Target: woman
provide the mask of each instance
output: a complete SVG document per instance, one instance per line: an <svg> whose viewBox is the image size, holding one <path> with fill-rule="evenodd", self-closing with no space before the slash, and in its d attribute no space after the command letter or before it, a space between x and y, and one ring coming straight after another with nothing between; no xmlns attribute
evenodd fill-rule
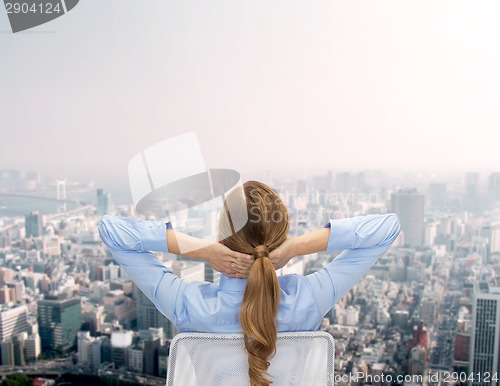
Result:
<svg viewBox="0 0 500 386"><path fill-rule="evenodd" d="M287 237L289 226L288 212L278 194L265 184L255 181L248 181L240 188L234 189L225 200L219 223L219 243L211 243L174 231L169 223L116 218L104 216L99 225L100 236L111 251L118 264L125 268L130 277L164 315L172 321L179 331L220 332L243 332L249 359L249 376L251 385L270 385L270 381L266 379L269 360L275 352L277 331L294 331L317 330L323 318L333 306L376 262L389 248L400 232L399 218L393 213L332 220L322 229L297 237ZM220 285L203 282L185 282L172 273L149 251L160 251L180 254L181 249L190 251L183 255L203 260L222 272ZM275 269L283 267L293 256L333 250L345 250L322 269L310 275L285 275L277 277Z"/></svg>

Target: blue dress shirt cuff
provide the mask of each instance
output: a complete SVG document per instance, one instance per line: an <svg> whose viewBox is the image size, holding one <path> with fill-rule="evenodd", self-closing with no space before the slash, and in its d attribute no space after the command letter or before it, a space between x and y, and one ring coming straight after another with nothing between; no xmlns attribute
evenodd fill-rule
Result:
<svg viewBox="0 0 500 386"><path fill-rule="evenodd" d="M121 218L117 218L106 215L101 218L98 228L101 238L112 251L121 250L146 251L153 251L168 252L168 248L166 236L166 224L161 221L146 221L135 219Z"/></svg>
<svg viewBox="0 0 500 386"><path fill-rule="evenodd" d="M142 244L143 250L149 251L153 251L168 252L168 248L166 236L166 230L170 223L166 223L158 221L147 221L143 224L147 224L151 232L145 232L141 234Z"/></svg>
<svg viewBox="0 0 500 386"><path fill-rule="evenodd" d="M324 227L330 227L330 233L328 243L325 252L330 252L334 250L343 250L352 248L353 242L355 235L355 230L352 224L352 219L331 219L329 225Z"/></svg>

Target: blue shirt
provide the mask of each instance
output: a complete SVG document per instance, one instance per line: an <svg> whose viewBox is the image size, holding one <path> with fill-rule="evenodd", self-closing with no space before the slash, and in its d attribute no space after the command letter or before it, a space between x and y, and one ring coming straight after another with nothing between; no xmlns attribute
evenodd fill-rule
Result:
<svg viewBox="0 0 500 386"><path fill-rule="evenodd" d="M247 279L231 278L221 274L220 285L207 282L188 282L179 278L168 268L163 265L151 251L168 252L166 233L167 224L161 222L103 216L98 226L100 237L109 248L116 262L127 271L128 275L155 305L161 313L171 320L180 332L195 331L201 332L238 333L242 332L238 317L239 311ZM330 220L330 233L326 251L343 250L337 257L317 272L307 275L288 274L278 277L281 290L278 317L278 331L313 331L318 329L324 316L370 269L389 248L400 232L400 224L398 216L392 212L388 214L373 214L349 218Z"/></svg>

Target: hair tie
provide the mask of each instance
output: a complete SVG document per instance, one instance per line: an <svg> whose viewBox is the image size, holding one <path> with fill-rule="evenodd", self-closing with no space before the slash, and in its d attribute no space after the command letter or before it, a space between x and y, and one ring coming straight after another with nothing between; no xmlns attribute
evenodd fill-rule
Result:
<svg viewBox="0 0 500 386"><path fill-rule="evenodd" d="M259 245L254 248L253 257L256 259L264 257L269 257L269 249L267 245Z"/></svg>

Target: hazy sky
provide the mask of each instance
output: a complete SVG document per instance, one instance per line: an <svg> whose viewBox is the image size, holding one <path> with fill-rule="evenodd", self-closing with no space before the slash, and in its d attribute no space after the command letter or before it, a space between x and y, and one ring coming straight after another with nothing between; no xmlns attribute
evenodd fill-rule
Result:
<svg viewBox="0 0 500 386"><path fill-rule="evenodd" d="M173 136L196 130L207 166L232 168L246 173L266 169L333 169L340 172L357 169L500 170L500 1L482 1L277 1L261 0L245 1L83 0L65 16L27 32L11 34L5 9L0 8L0 167L33 170L59 175L126 180L128 161L142 149Z"/></svg>

